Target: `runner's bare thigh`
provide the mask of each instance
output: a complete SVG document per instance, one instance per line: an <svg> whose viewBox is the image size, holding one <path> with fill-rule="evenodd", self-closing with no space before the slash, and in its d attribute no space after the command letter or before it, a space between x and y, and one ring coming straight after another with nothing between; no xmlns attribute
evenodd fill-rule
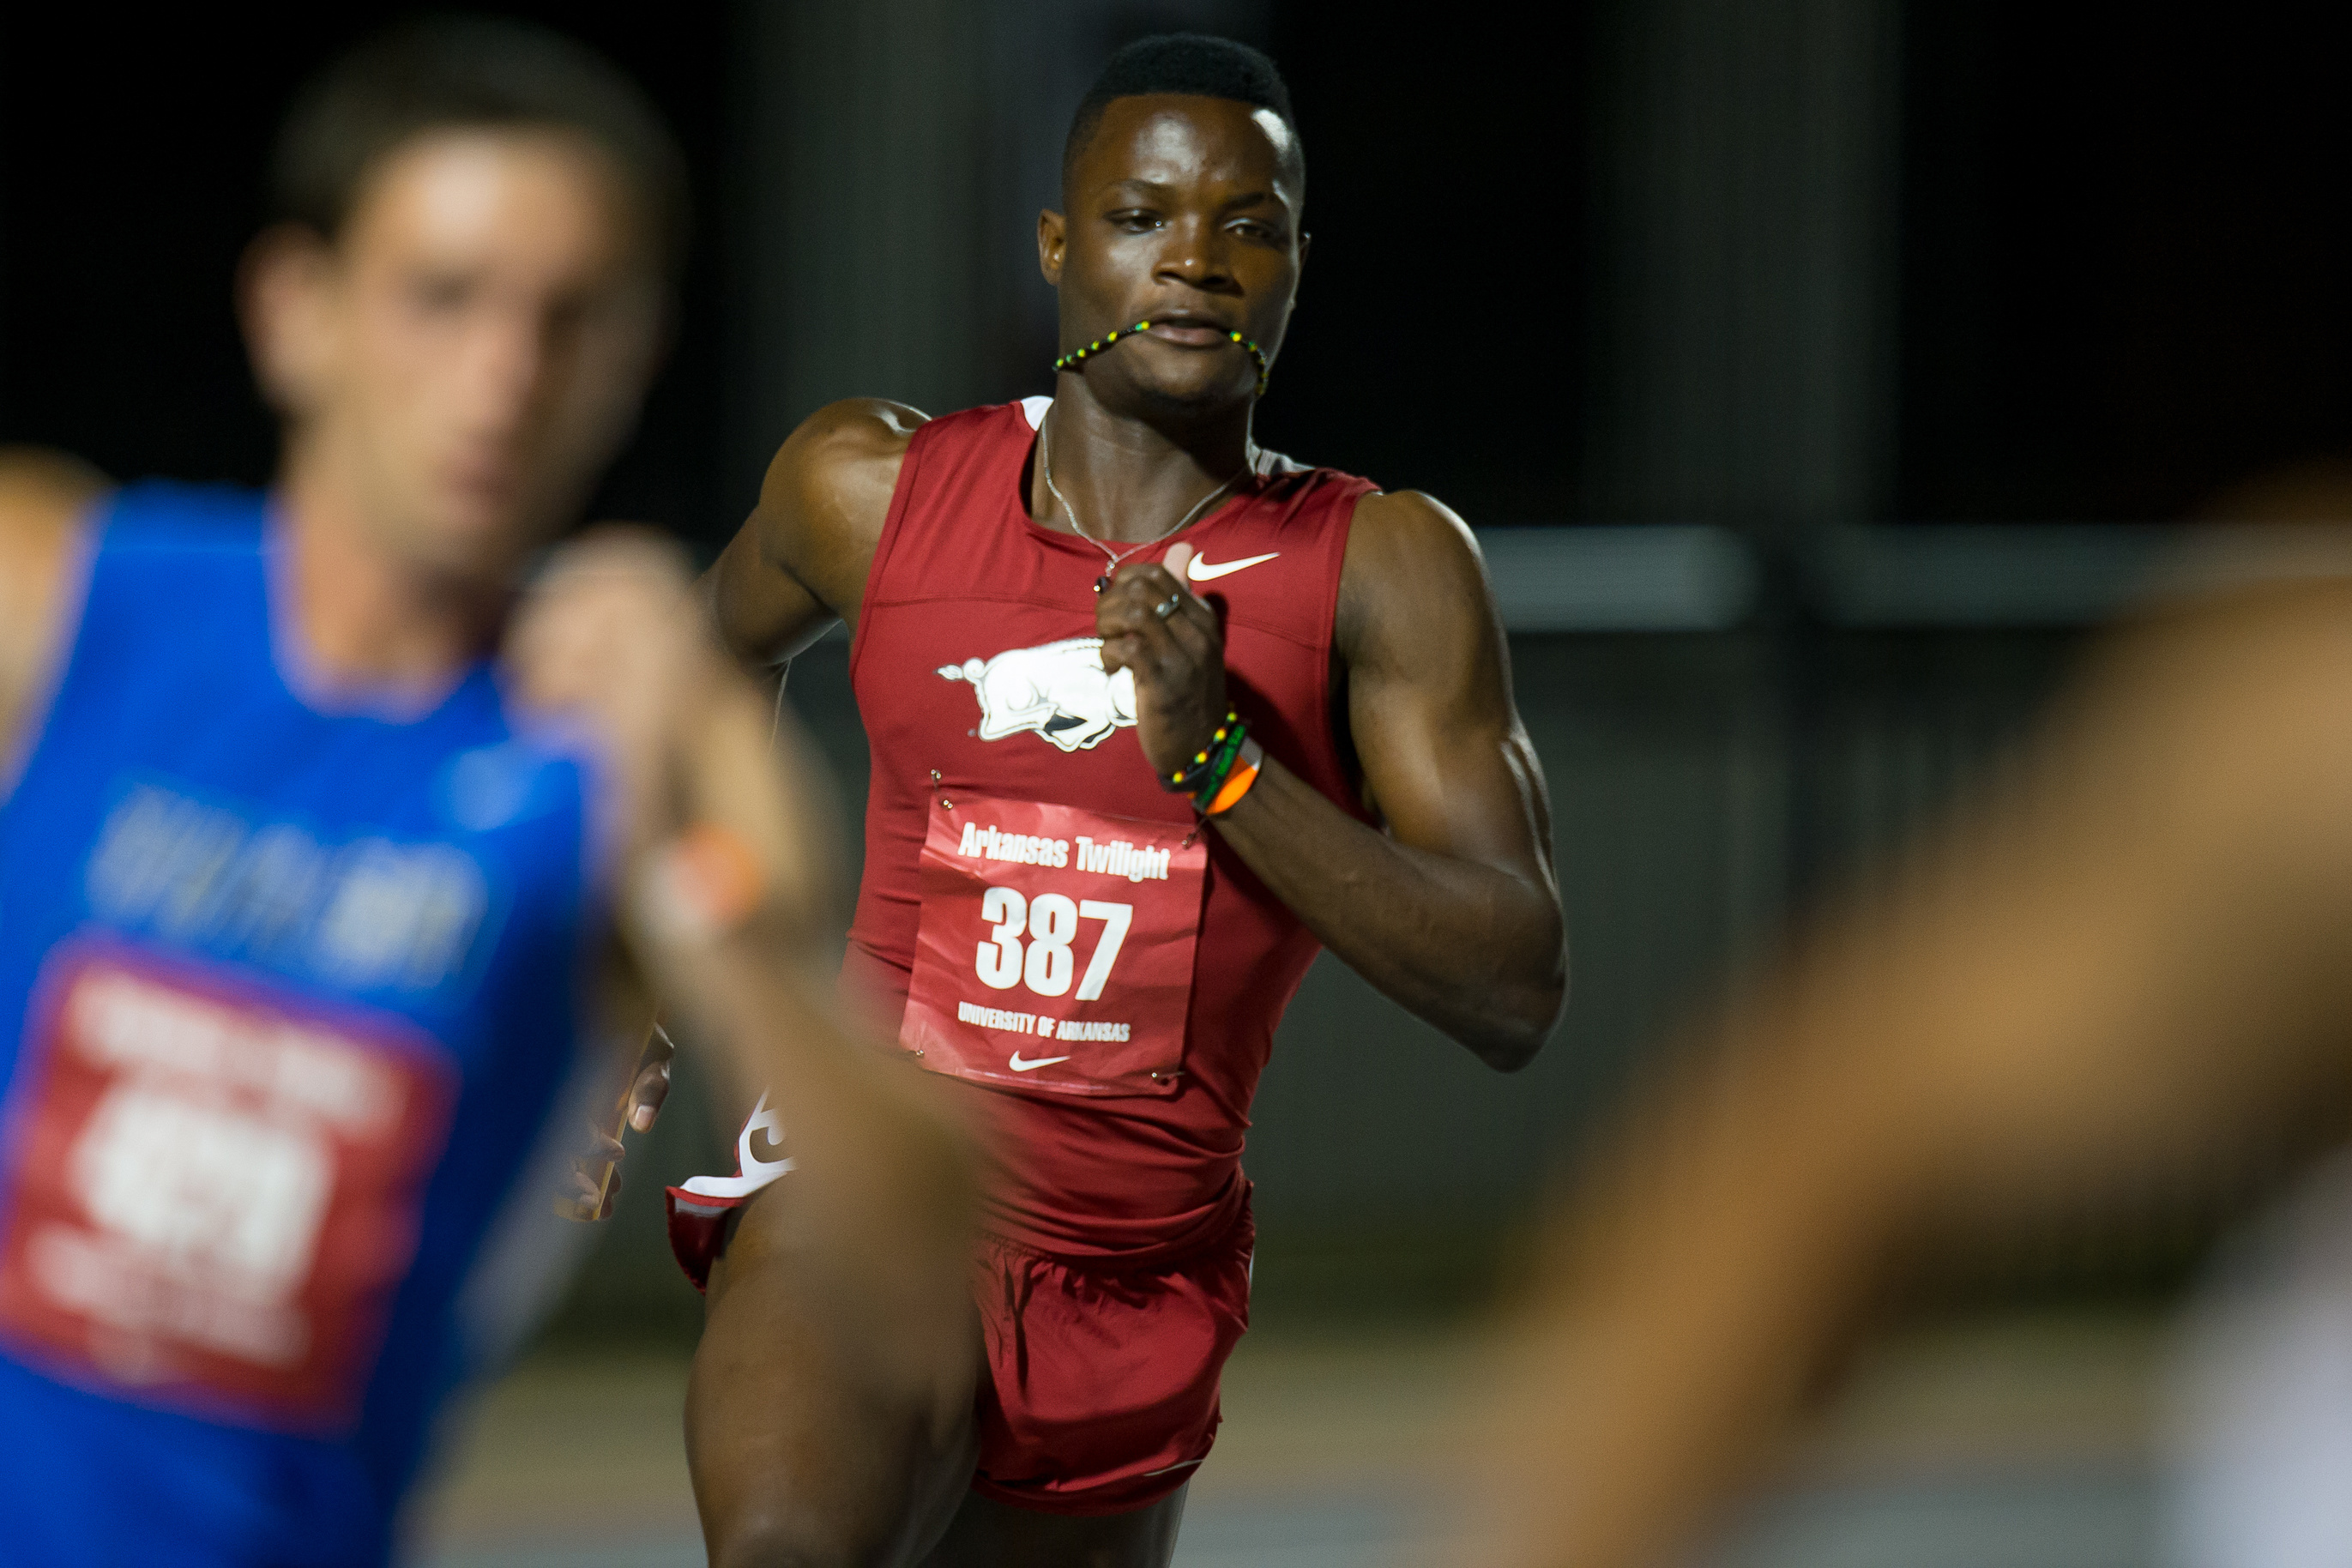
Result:
<svg viewBox="0 0 2352 1568"><path fill-rule="evenodd" d="M731 1244L710 1273L706 1328L695 1356L686 1407L687 1444L696 1498L712 1567L901 1568L919 1561L965 1497L977 1453L970 1407L942 1442L933 1429L933 1403L892 1378L887 1347L865 1342L845 1324L837 1298L820 1306L806 1268L780 1237L791 1194L789 1180L757 1194L742 1210Z"/></svg>

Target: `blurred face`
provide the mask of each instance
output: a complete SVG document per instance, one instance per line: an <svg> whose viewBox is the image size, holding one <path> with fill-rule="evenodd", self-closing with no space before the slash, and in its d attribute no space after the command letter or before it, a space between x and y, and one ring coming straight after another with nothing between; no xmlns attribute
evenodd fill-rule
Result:
<svg viewBox="0 0 2352 1568"><path fill-rule="evenodd" d="M1237 101L1193 96L1157 95L1114 100L1066 184L1066 215L1045 214L1040 224L1041 265L1058 289L1065 351L1144 319L1153 322L1148 334L1086 363L1084 373L1096 398L1117 409L1202 411L1247 399L1256 388L1256 373L1247 354L1229 341L1234 330L1256 342L1271 360L1286 328L1304 258L1303 191L1290 132L1277 115Z"/></svg>
<svg viewBox="0 0 2352 1568"><path fill-rule="evenodd" d="M392 153L371 177L335 245L291 229L264 237L250 264L247 318L262 384L289 426L289 480L341 497L378 545L425 569L474 578L502 576L528 552L569 523L633 426L662 335L662 291L641 219L621 181L593 145L566 132L461 130L422 137Z"/></svg>

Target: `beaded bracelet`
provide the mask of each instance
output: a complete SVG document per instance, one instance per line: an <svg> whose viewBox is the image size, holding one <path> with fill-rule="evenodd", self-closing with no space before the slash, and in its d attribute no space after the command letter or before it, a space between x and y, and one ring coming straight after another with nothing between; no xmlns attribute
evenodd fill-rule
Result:
<svg viewBox="0 0 2352 1568"><path fill-rule="evenodd" d="M1162 779L1162 788L1192 797L1196 807L1203 806L1216 793L1230 773L1247 737L1247 727L1234 710L1229 708L1206 746L1195 753L1184 767L1173 771Z"/></svg>

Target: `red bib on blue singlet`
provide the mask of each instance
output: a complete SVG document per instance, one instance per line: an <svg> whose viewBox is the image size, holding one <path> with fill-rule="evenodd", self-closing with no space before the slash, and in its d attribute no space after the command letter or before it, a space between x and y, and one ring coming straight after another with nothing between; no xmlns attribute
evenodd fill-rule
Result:
<svg viewBox="0 0 2352 1568"><path fill-rule="evenodd" d="M0 1241L0 1329L79 1383L227 1405L290 1429L331 1429L352 1420L396 1291L416 1247L423 1191L445 1140L457 1075L404 1021L349 1008L321 1009L279 991L107 944L68 943L52 957L26 1038L38 1087L20 1106L7 1184L15 1195Z"/></svg>

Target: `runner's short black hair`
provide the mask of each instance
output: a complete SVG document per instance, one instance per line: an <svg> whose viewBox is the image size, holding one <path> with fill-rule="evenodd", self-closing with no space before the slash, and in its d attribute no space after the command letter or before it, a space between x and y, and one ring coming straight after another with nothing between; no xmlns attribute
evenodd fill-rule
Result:
<svg viewBox="0 0 2352 1568"><path fill-rule="evenodd" d="M332 241L354 210L367 181L388 154L419 136L443 130L546 128L577 132L601 150L638 199L659 264L673 279L683 258L689 218L683 157L668 127L639 89L614 66L581 43L551 30L505 18L445 14L404 22L365 40L326 66L299 91L280 130L268 172L269 218L303 224Z"/></svg>
<svg viewBox="0 0 2352 1568"><path fill-rule="evenodd" d="M1112 57L1076 110L1065 145L1064 181L1093 137L1108 105L1118 98L1165 94L1202 96L1244 102L1274 112L1290 131L1289 162L1297 177L1304 181L1304 158L1287 86L1273 61L1260 50L1230 39L1200 34L1169 34L1143 37L1124 47Z"/></svg>

